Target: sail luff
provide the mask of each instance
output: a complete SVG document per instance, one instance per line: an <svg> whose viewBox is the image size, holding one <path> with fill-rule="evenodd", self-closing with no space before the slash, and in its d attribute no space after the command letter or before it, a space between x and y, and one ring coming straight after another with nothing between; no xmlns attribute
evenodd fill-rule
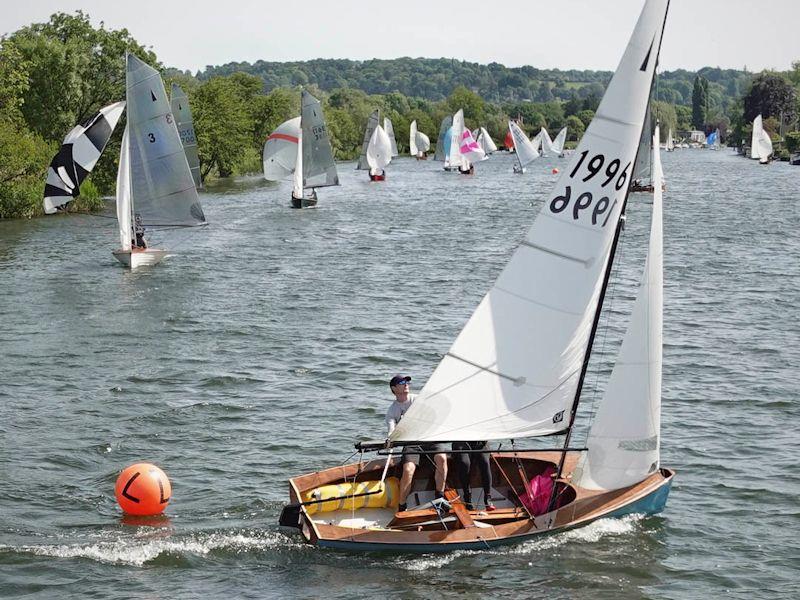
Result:
<svg viewBox="0 0 800 600"><path fill-rule="evenodd" d="M131 250L133 233L132 224L132 217L133 209L130 191L130 152L128 128L127 124L123 133L116 184L116 207L121 249L125 251Z"/></svg>
<svg viewBox="0 0 800 600"><path fill-rule="evenodd" d="M417 130L417 123L415 119L410 125L409 142L409 154L412 156L417 156L419 153L416 142Z"/></svg>
<svg viewBox="0 0 800 600"><path fill-rule="evenodd" d="M298 139L296 153L296 162L292 178L293 184L293 188L292 192L294 197L298 199L303 198L304 180L304 165L303 156L304 152L303 145L303 131L301 127L298 133Z"/></svg>

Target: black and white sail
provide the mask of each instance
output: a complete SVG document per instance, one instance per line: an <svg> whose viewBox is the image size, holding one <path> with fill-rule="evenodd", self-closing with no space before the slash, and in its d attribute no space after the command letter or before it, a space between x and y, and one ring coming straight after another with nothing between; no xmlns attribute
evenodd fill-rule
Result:
<svg viewBox="0 0 800 600"><path fill-rule="evenodd" d="M320 101L303 89L301 96L302 165L303 187L308 188L322 187L339 185L339 181L330 141Z"/></svg>
<svg viewBox="0 0 800 600"><path fill-rule="evenodd" d="M173 83L171 89L171 108L176 124L180 138L195 185L198 189L202 188L202 183L200 173L200 165L197 141L193 123L192 115L187 95L178 84Z"/></svg>
<svg viewBox="0 0 800 600"><path fill-rule="evenodd" d="M367 161L367 149L371 138L375 129L379 126L380 118L380 111L377 109L372 112L369 118L366 128L362 145L362 149L356 169L359 170L368 170L370 167Z"/></svg>
<svg viewBox="0 0 800 600"><path fill-rule="evenodd" d="M71 200L79 195L81 184L92 170L103 152L125 107L125 102L121 101L104 107L95 115L84 123L73 128L64 139L61 147L51 162L47 172L43 203L45 214L52 214L64 209Z"/></svg>
<svg viewBox="0 0 800 600"><path fill-rule="evenodd" d="M648 105L644 125L639 143L639 148L633 172L632 181L632 185L647 186L651 185L651 172L652 168L651 161L652 160L651 151L652 132L651 127L651 108L649 103Z"/></svg>

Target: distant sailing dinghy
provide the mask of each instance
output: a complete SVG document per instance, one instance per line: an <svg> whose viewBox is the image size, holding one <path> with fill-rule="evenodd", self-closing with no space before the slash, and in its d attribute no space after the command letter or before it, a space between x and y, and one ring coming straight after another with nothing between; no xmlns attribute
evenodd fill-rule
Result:
<svg viewBox="0 0 800 600"><path fill-rule="evenodd" d="M461 157L461 164L459 168L459 172L464 175L470 175L474 174L474 163L484 160L488 157L484 151L474 138L472 133L469 129L464 128L461 135L461 139L459 147L459 153Z"/></svg>
<svg viewBox="0 0 800 600"><path fill-rule="evenodd" d="M720 139L720 133L718 128L706 138L706 148L712 150L719 150L721 146Z"/></svg>
<svg viewBox="0 0 800 600"><path fill-rule="evenodd" d="M542 127L538 135L536 136L540 139L541 147L541 156L547 156L555 153L553 149L553 142L545 128Z"/></svg>
<svg viewBox="0 0 800 600"><path fill-rule="evenodd" d="M570 446L588 367L624 223L629 184L660 47L669 0L648 0L620 63L582 140L524 239L387 440L357 443L358 451L379 453L376 458L315 471L289 479L290 502L281 513L280 525L297 527L306 541L323 547L355 551L446 552L456 550L481 550L504 544L533 540L586 525L603 518L663 511L675 472L660 465L660 422L662 355L662 191L654 191L647 257L627 331L599 405L594 410L586 447ZM397 511L401 448L432 442L517 439L563 434L563 447L552 450L489 450L493 484L491 497L496 511L473 511L455 489L444 489L444 500L434 500L434 474L428 460L421 459L404 511ZM483 495L477 474L470 484L476 501ZM656 179L661 176L658 156L653 165Z"/></svg>
<svg viewBox="0 0 800 600"><path fill-rule="evenodd" d="M197 141L193 123L192 115L187 95L177 83L173 83L171 87L171 108L191 173L197 189L202 189L202 184Z"/></svg>
<svg viewBox="0 0 800 600"><path fill-rule="evenodd" d="M370 181L384 181L386 178L385 167L392 161L392 154L391 141L385 130L379 125L374 129L368 144L366 156L369 167L369 173Z"/></svg>
<svg viewBox="0 0 800 600"><path fill-rule="evenodd" d="M487 130L483 127L481 127L477 135L476 140L479 145L487 156L497 151L497 146L493 141Z"/></svg>
<svg viewBox="0 0 800 600"><path fill-rule="evenodd" d="M565 127L560 130L555 139L551 141L546 131L542 130L543 134L542 138L542 155L552 154L558 156L563 156L565 141L566 143L567 127Z"/></svg>
<svg viewBox="0 0 800 600"><path fill-rule="evenodd" d="M449 135L446 135L446 154L444 168L447 171L460 171L462 167L462 157L460 151L461 141L465 128L463 110L459 109L452 117L452 126L448 131Z"/></svg>
<svg viewBox="0 0 800 600"><path fill-rule="evenodd" d="M427 160L427 152L430 148L430 141L428 136L418 130L416 120L411 122L409 141L410 154L418 160Z"/></svg>
<svg viewBox="0 0 800 600"><path fill-rule="evenodd" d="M673 152L676 146L674 140L672 130L673 129L669 128L667 138L665 149L668 152Z"/></svg>
<svg viewBox="0 0 800 600"><path fill-rule="evenodd" d="M126 54L127 124L123 136L117 180L117 212L121 248L112 253L122 264L133 269L157 264L168 254L168 250L151 248L144 243L144 233L148 228L152 231L199 226L207 224L161 77L157 71L132 54Z"/></svg>
<svg viewBox="0 0 800 600"><path fill-rule="evenodd" d="M292 174L293 184L291 198L292 208L307 208L316 206L318 200L315 188L339 185L338 176L320 102L304 89L301 94L301 116L285 121L270 135L265 143L263 154L264 178L271 181L279 181Z"/></svg>
<svg viewBox="0 0 800 600"><path fill-rule="evenodd" d="M121 101L104 107L95 115L83 124L75 127L67 134L58 152L53 158L47 171L43 203L44 213L51 214L65 210L70 202L79 195L80 185L94 168L109 140L125 108L125 102Z"/></svg>
<svg viewBox="0 0 800 600"><path fill-rule="evenodd" d="M513 167L514 173L522 174L525 173L526 167L534 160L540 156L538 150L534 144L527 136L517 123L509 120L509 132L512 138L513 143L517 159L517 163Z"/></svg>
<svg viewBox="0 0 800 600"><path fill-rule="evenodd" d="M751 140L751 159L757 159L762 164L766 164L770 162L772 158L773 150L772 142L770 136L763 128L762 115L759 114L753 121L753 128Z"/></svg>

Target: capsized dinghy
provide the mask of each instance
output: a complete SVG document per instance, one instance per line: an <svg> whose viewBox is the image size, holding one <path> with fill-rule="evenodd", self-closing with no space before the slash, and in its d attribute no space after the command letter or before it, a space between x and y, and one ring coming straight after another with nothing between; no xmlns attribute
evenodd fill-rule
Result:
<svg viewBox="0 0 800 600"><path fill-rule="evenodd" d="M290 502L281 515L281 524L298 528L308 542L324 547L360 551L380 550L430 552L486 548L535 538L588 524L597 519L635 513L653 514L663 510L675 472L659 465L662 346L662 193L658 185L654 193L648 251L640 286L618 357L596 411L585 449L569 446L587 368L623 224L632 167L635 160L668 7L668 0L648 0L620 63L593 120L529 232L386 442L356 444L361 451L378 450L378 459L333 467L289 480ZM452 488L445 491L446 502L432 506L433 474L428 461L421 460L405 510L397 513L400 447L422 443L514 439L564 434L564 447L555 450L491 451L494 511L482 513L468 508ZM655 156L655 178L661 177L660 157Z"/></svg>

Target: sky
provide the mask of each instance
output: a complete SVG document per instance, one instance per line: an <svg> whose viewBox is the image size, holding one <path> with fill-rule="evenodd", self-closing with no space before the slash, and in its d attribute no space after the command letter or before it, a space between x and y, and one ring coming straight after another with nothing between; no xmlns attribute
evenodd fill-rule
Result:
<svg viewBox="0 0 800 600"><path fill-rule="evenodd" d="M0 34L6 34L33 22L45 22L53 12L83 10L97 26L102 20L111 29L127 28L140 44L151 47L164 65L192 71L229 62L292 61L319 58L350 58L443 57L482 63L496 62L512 67L530 65L540 68L614 70L643 4L643 0L505 0L461 0L454 4L432 0L404 0L384 3L343 0L300 0L276 2L268 0L134 0L16 0L4 2L0 14ZM696 69L706 66L760 71L764 68L786 70L800 57L800 0L672 0L661 52L661 70Z"/></svg>

